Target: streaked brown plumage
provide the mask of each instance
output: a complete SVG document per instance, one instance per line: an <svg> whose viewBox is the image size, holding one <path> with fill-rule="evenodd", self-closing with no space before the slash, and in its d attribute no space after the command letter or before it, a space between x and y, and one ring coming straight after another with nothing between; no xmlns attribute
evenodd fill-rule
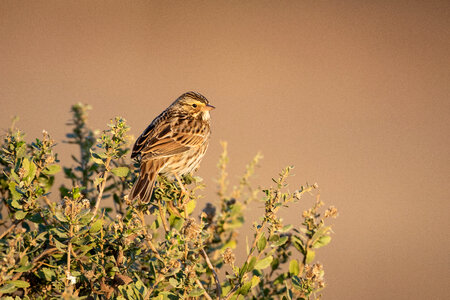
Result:
<svg viewBox="0 0 450 300"><path fill-rule="evenodd" d="M138 199L143 203L149 202L153 191L154 184L158 174L181 176L196 170L207 149L210 132L210 118L209 111L214 108L203 95L195 92L187 92L174 101L166 110L156 117L136 141L130 158L140 159L140 174L130 193L129 197L131 200Z"/></svg>

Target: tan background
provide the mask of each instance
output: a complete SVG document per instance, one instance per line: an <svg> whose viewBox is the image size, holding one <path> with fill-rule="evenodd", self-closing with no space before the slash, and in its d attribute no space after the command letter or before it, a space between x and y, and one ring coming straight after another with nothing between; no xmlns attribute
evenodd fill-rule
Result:
<svg viewBox="0 0 450 300"><path fill-rule="evenodd" d="M145 2L77 1L4 1L0 1L0 128L7 128L11 115L21 115L20 127L27 132L30 140L46 128L59 142L63 140L71 104L80 101L93 104L91 126L102 129L111 117L121 115L129 121L133 134L138 135L153 118L181 93L188 90L199 90L218 108L212 113L213 133L210 149L200 171L208 183L208 200L213 201L215 166L220 151L219 140L229 140L232 175L243 171L245 163L260 149L265 156L254 182L266 187L282 167L291 164L296 166L292 189L307 181L320 183L322 200L339 208L340 218L336 220L332 244L317 255L325 265L328 285L324 299L446 299L450 293L449 182L450 84L450 2L420 1L281 1L149 1ZM69 163L67 152L72 148L60 143L58 147L63 163ZM291 210L290 220L297 220L301 212Z"/></svg>

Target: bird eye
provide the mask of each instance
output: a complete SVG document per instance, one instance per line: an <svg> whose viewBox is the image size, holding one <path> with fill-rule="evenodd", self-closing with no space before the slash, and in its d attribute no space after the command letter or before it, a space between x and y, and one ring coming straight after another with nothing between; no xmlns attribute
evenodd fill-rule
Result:
<svg viewBox="0 0 450 300"><path fill-rule="evenodd" d="M197 104L196 105L195 103L191 105L195 108L197 107Z"/></svg>

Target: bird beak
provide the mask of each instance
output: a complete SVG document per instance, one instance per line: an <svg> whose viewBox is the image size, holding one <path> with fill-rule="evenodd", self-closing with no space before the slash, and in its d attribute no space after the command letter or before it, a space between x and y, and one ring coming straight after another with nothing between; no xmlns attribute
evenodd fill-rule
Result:
<svg viewBox="0 0 450 300"><path fill-rule="evenodd" d="M204 106L202 110L205 111L210 111L214 109L215 109L215 107L209 104L208 104Z"/></svg>

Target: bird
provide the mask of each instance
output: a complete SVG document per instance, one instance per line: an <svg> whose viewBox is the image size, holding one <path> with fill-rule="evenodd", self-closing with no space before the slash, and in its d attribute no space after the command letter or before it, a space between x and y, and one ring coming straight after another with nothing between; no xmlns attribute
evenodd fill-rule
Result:
<svg viewBox="0 0 450 300"><path fill-rule="evenodd" d="M208 147L211 132L210 127L210 111L214 109L205 96L197 92L190 91L179 96L172 104L156 117L137 139L132 150L131 157L140 163L139 175L129 194L130 201L137 200L144 204L150 202L156 180L158 175L169 176L175 176L179 183L182 190L184 189L179 178L184 175L193 173L198 167Z"/></svg>

